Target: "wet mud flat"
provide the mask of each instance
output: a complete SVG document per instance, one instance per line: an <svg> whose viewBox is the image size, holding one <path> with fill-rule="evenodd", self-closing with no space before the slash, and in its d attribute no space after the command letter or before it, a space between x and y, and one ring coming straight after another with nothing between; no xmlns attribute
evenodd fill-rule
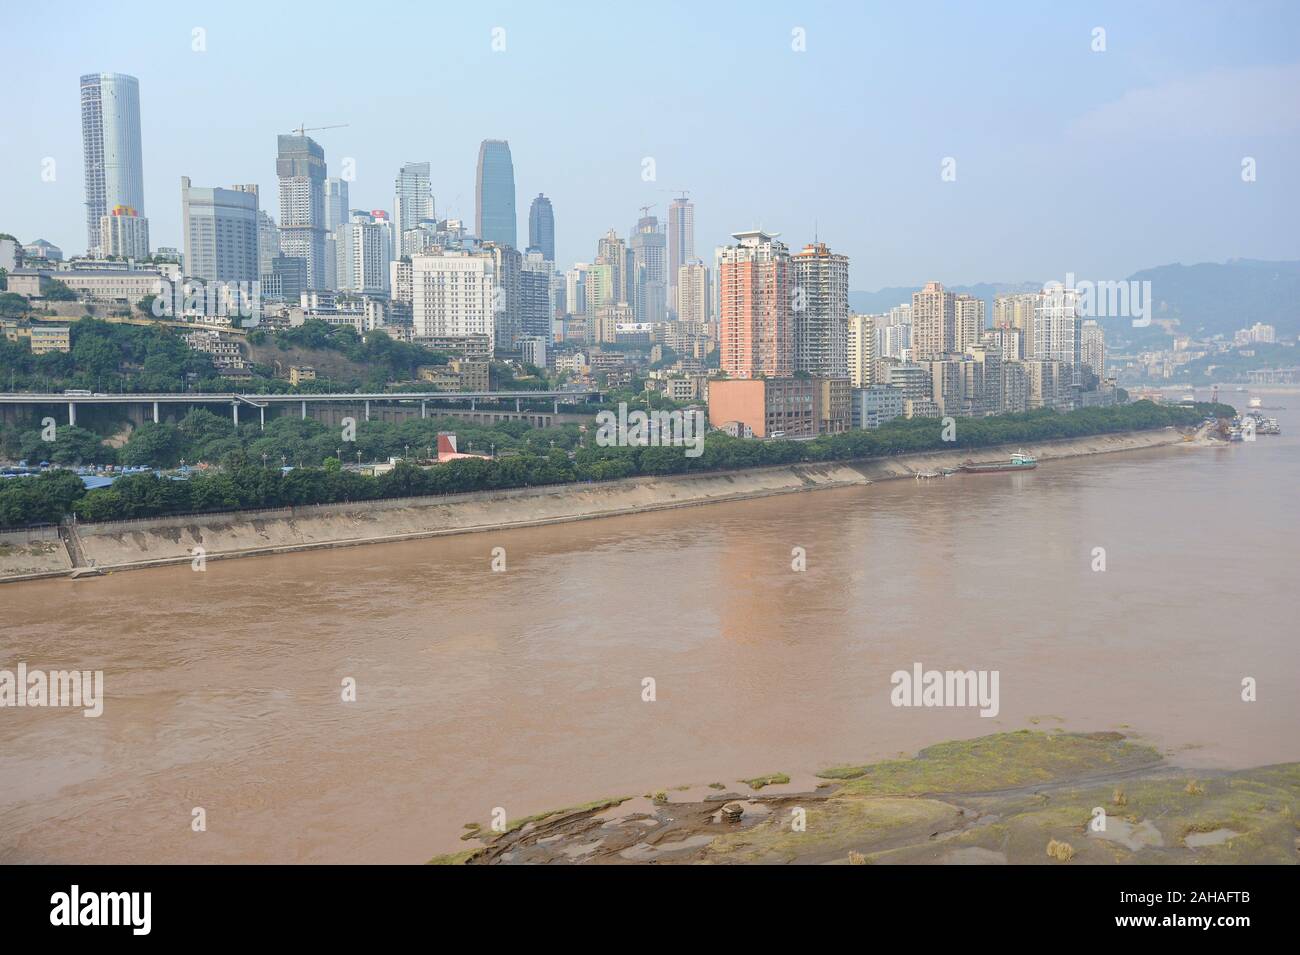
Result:
<svg viewBox="0 0 1300 955"><path fill-rule="evenodd" d="M792 780L780 772L744 781L719 781L609 799L507 822L505 832L490 832L486 824L466 824L467 850L430 860L436 864L1250 864L1293 864L1300 860L1296 810L1300 795L1300 762L1236 771L1186 771L1167 764L1155 749L1114 732L1083 734L1026 730L931 746L911 758L826 769L815 778Z"/></svg>

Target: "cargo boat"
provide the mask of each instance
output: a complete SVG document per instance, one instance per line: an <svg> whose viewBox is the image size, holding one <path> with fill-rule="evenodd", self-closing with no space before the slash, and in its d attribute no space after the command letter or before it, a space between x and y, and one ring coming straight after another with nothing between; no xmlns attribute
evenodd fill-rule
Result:
<svg viewBox="0 0 1300 955"><path fill-rule="evenodd" d="M966 473L992 473L1029 470L1037 467L1037 460L1025 451L1021 450L1012 454L1008 462L999 462L977 463L969 460L960 466L959 470Z"/></svg>

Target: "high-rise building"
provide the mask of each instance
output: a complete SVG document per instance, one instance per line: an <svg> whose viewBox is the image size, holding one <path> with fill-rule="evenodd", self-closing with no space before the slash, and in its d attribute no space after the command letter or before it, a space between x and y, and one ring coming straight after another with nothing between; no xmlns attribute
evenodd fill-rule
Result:
<svg viewBox="0 0 1300 955"><path fill-rule="evenodd" d="M982 341L976 344L968 346L965 353L967 357L964 367L967 379L966 390L972 401L972 413L979 415L1000 414L1004 409L1005 402L1003 364L1003 354L996 345L988 341Z"/></svg>
<svg viewBox="0 0 1300 955"><path fill-rule="evenodd" d="M1036 361L1053 361L1073 364L1079 362L1079 314L1080 296L1079 291L1052 285L1039 295L1034 315L1033 344L1030 356ZM1031 388L1031 403L1033 395Z"/></svg>
<svg viewBox="0 0 1300 955"><path fill-rule="evenodd" d="M131 259L142 259L149 256L149 235L147 218L138 215L132 210L119 206L112 209L109 214L102 217L100 223L99 253L104 256Z"/></svg>
<svg viewBox="0 0 1300 955"><path fill-rule="evenodd" d="M272 260L281 254L279 229L273 217L264 210L259 210L258 217L258 240L259 274L264 276L272 272Z"/></svg>
<svg viewBox="0 0 1300 955"><path fill-rule="evenodd" d="M440 337L463 338L473 335L487 336L490 351L495 333L494 302L496 283L495 257L491 252L435 251L412 256L411 269L413 333L417 337Z"/></svg>
<svg viewBox="0 0 1300 955"><path fill-rule="evenodd" d="M878 325L876 331L876 348L877 358L890 358L900 360L904 360L910 357L912 326L910 322L905 324L883 325Z"/></svg>
<svg viewBox="0 0 1300 955"><path fill-rule="evenodd" d="M420 222L435 219L434 199L431 188L430 162L405 163L401 166L394 183L395 196L393 221L396 239L394 251L396 257L418 253L424 249L425 237L420 231Z"/></svg>
<svg viewBox="0 0 1300 955"><path fill-rule="evenodd" d="M848 345L849 325L848 282L848 256L831 252L825 243L811 243L792 257L794 284L791 307L794 347L794 371L834 379L849 377Z"/></svg>
<svg viewBox="0 0 1300 955"><path fill-rule="evenodd" d="M853 388L861 389L866 388L874 383L873 367L876 356L876 327L872 316L851 313L848 317L847 334L847 360L848 374Z"/></svg>
<svg viewBox="0 0 1300 955"><path fill-rule="evenodd" d="M634 307L635 321L640 322L655 322L667 320L667 273L666 238L659 226L658 217L645 215L639 219L630 243L633 265L633 296L630 302Z"/></svg>
<svg viewBox="0 0 1300 955"><path fill-rule="evenodd" d="M1255 322L1249 330L1249 340L1256 343L1262 343L1269 344L1276 343L1276 327L1267 323Z"/></svg>
<svg viewBox="0 0 1300 955"><path fill-rule="evenodd" d="M570 315L587 315L587 272L591 267L589 263L575 263L575 265L565 273L565 292L566 312Z"/></svg>
<svg viewBox="0 0 1300 955"><path fill-rule="evenodd" d="M495 268L495 281L497 290L494 296L494 349L504 351L512 351L516 348L522 329L521 292L522 254L512 246L488 242L482 245L482 251L492 257Z"/></svg>
<svg viewBox="0 0 1300 955"><path fill-rule="evenodd" d="M708 267L699 260L681 265L677 271L675 311L678 321L703 324L708 321L710 296Z"/></svg>
<svg viewBox="0 0 1300 955"><path fill-rule="evenodd" d="M337 255L335 271L337 290L372 295L386 295L390 288L390 273L389 264L392 259L392 239L388 221L372 213L354 210L348 222L337 227L333 234Z"/></svg>
<svg viewBox="0 0 1300 955"><path fill-rule="evenodd" d="M1034 359L1020 363L1025 371L1028 410L1043 408L1062 408L1068 406L1067 392L1072 380L1071 366L1058 361Z"/></svg>
<svg viewBox="0 0 1300 955"><path fill-rule="evenodd" d="M346 180L336 177L327 177L324 182L324 241L324 276L318 283L319 287L330 290L338 290L341 286L338 272L339 252L337 230L350 221L348 184Z"/></svg>
<svg viewBox="0 0 1300 955"><path fill-rule="evenodd" d="M1026 364L1021 361L1004 360L1002 364L1002 392L1003 396L1002 411L1006 413L1019 413L1029 410L1029 382Z"/></svg>
<svg viewBox="0 0 1300 955"><path fill-rule="evenodd" d="M553 269L551 273L549 285L550 289L550 299L552 320L551 327L553 336L562 327L562 323L568 315L569 307L567 296L568 283L566 274Z"/></svg>
<svg viewBox="0 0 1300 955"><path fill-rule="evenodd" d="M1020 361L1024 359L1024 336L1020 329L1009 326L996 325L985 332L984 340L999 349L1004 361Z"/></svg>
<svg viewBox="0 0 1300 955"><path fill-rule="evenodd" d="M677 300L676 287L681 267L696 260L694 236L694 205L684 194L670 202L668 217L667 249L668 254L667 269L669 280L669 302L675 309Z"/></svg>
<svg viewBox="0 0 1300 955"><path fill-rule="evenodd" d="M913 293L912 310L912 356L915 361L938 359L953 352L956 344L955 311L955 295L947 291L939 282L929 282L921 291Z"/></svg>
<svg viewBox="0 0 1300 955"><path fill-rule="evenodd" d="M349 222L349 199L348 184L346 180L336 177L329 177L324 180L323 189L323 214L322 225L327 233L331 233L339 226Z"/></svg>
<svg viewBox="0 0 1300 955"><path fill-rule="evenodd" d="M950 357L946 359L922 361L921 365L927 370L931 384L930 398L941 415L969 415L971 411L971 402L966 390L964 361Z"/></svg>
<svg viewBox="0 0 1300 955"><path fill-rule="evenodd" d="M627 304L621 297L615 294L616 273L613 265L600 261L584 269L583 284L585 295L585 313L591 317L597 309L614 304Z"/></svg>
<svg viewBox="0 0 1300 955"><path fill-rule="evenodd" d="M481 143L478 157L476 179L476 231L480 240L517 248L517 234L514 173L512 158L508 142L503 140L485 140Z"/></svg>
<svg viewBox="0 0 1300 955"><path fill-rule="evenodd" d="M551 285L553 266L540 248L530 248L523 257L520 275L520 317L521 335L525 338L539 338L549 342L552 338L552 318Z"/></svg>
<svg viewBox="0 0 1300 955"><path fill-rule="evenodd" d="M721 369L733 378L784 377L793 374L793 339L790 308L790 293L794 278L788 249L771 234L753 230L734 233L736 244L717 249L717 277L720 331Z"/></svg>
<svg viewBox="0 0 1300 955"><path fill-rule="evenodd" d="M1099 380L1105 380L1105 342L1103 328L1094 320L1087 320L1082 323L1080 331L1080 350L1079 361L1093 372Z"/></svg>
<svg viewBox="0 0 1300 955"><path fill-rule="evenodd" d="M603 238L598 241L597 255L595 265L607 265L610 270L610 280L606 290L607 295L599 300L597 305L606 302L631 304L634 298L632 281L629 272L629 262L631 255L624 240L611 228ZM587 301L591 302L591 294L589 290Z"/></svg>
<svg viewBox="0 0 1300 955"><path fill-rule="evenodd" d="M1000 295L994 298L993 328L1002 328L1013 329L1019 332L1023 346L1023 357L1032 357L1034 318L1042 293L1033 292ZM1004 350L1004 356L1011 357Z"/></svg>
<svg viewBox="0 0 1300 955"><path fill-rule="evenodd" d="M262 276L262 294L267 297L280 299L289 304L297 305L300 301L302 293L308 291L306 275L306 262L303 258L278 254L272 260L270 272Z"/></svg>
<svg viewBox="0 0 1300 955"><path fill-rule="evenodd" d="M889 312L873 316L876 333L875 349L877 358L892 358L902 360L909 357L912 343L912 305L900 305L891 308Z"/></svg>
<svg viewBox="0 0 1300 955"><path fill-rule="evenodd" d="M251 283L260 279L262 272L259 250L258 193L245 187L219 188L192 187L190 178L182 176L181 187L184 251L183 268L186 276L208 283Z"/></svg>
<svg viewBox="0 0 1300 955"><path fill-rule="evenodd" d="M954 335L953 352L964 353L968 347L979 343L985 326L986 306L984 300L967 294L957 294L954 299Z"/></svg>
<svg viewBox="0 0 1300 955"><path fill-rule="evenodd" d="M256 198L258 206L257 219L257 276L260 281L263 275L272 271L272 259L280 254L279 241L279 231L273 219L261 208L260 185L253 183L231 185L233 191L250 194Z"/></svg>
<svg viewBox="0 0 1300 955"><path fill-rule="evenodd" d="M392 302L396 304L404 304L409 308L412 302L413 295L412 288L412 266L409 259L405 261L397 260L390 262L390 297Z"/></svg>
<svg viewBox="0 0 1300 955"><path fill-rule="evenodd" d="M277 173L279 184L281 247L284 255L304 259L307 287L314 289L323 287L326 277L326 245L325 191L326 167L323 149L310 136L289 134L278 136Z"/></svg>
<svg viewBox="0 0 1300 955"><path fill-rule="evenodd" d="M550 200L541 193L531 202L529 216L529 248L539 249L545 260L555 263L555 229L553 208Z"/></svg>
<svg viewBox="0 0 1300 955"><path fill-rule="evenodd" d="M98 73L80 76L80 87L86 207L87 252L101 252L102 219L121 207L128 216L144 219L143 171L138 80L133 76L111 73ZM147 221L130 226L135 231L142 229L147 236Z"/></svg>

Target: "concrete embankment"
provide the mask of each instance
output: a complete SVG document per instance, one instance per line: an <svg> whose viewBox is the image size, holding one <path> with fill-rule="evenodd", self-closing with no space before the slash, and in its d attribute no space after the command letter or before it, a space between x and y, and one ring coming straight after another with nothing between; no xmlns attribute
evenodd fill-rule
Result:
<svg viewBox="0 0 1300 955"><path fill-rule="evenodd" d="M44 527L0 532L0 580L15 580L64 575L70 572L74 565L58 527Z"/></svg>
<svg viewBox="0 0 1300 955"><path fill-rule="evenodd" d="M954 467L973 456L979 460L1005 459L1015 447L959 449L853 462L798 465L716 473L634 478L609 482L354 503L76 525L65 529L65 540L47 529L28 542L20 531L0 541L0 581L133 569L194 560L198 547L208 560L533 526L820 489L861 485ZM1156 430L1031 444L1024 447L1042 461L1181 443L1183 435L1173 430Z"/></svg>

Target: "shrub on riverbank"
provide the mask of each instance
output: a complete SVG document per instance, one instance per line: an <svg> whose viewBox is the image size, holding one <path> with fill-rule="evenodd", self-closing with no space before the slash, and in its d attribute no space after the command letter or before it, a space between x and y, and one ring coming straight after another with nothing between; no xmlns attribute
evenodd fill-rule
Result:
<svg viewBox="0 0 1300 955"><path fill-rule="evenodd" d="M296 468L284 472L239 449L226 456L221 470L178 481L149 474L121 477L111 487L89 491L70 504L81 521L104 521L178 514L370 500L609 480L630 477L862 459L931 450L965 449L1193 424L1213 410L1208 404L1186 409L1142 402L1118 407L1085 409L1065 414L1048 411L957 421L955 442L943 442L941 421L934 419L898 420L874 431L853 431L802 442L741 440L719 433L708 435L700 457L686 457L681 447L579 447L571 454L560 447L544 449L531 441L510 457L461 459L426 469L404 462L380 477L369 477L333 466ZM0 486L0 510L6 524L45 522L61 506L67 514L66 489L54 494L54 485L16 478Z"/></svg>

